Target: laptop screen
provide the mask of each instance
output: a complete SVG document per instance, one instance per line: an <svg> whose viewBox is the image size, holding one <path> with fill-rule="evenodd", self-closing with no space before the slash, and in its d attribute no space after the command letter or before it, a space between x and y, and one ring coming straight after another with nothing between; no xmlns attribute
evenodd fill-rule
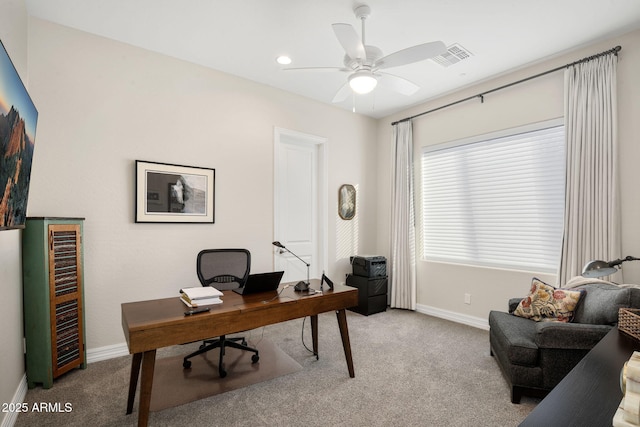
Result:
<svg viewBox="0 0 640 427"><path fill-rule="evenodd" d="M284 271L278 271L276 272L270 272L255 274L250 274L244 287L236 289L234 291L243 295L254 293L273 291L277 290L284 273Z"/></svg>

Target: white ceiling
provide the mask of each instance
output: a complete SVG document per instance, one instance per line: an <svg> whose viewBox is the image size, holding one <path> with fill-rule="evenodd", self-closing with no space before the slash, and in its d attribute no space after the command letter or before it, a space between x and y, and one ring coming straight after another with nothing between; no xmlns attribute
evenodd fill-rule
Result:
<svg viewBox="0 0 640 427"><path fill-rule="evenodd" d="M336 92L346 81L348 74L339 72L284 71L274 60L279 54L288 54L293 60L291 67L342 67L344 53L333 32L331 23L349 23L360 33L360 23L353 14L353 7L365 1L334 0L25 0L30 15L249 79L330 104ZM374 117L380 118L445 93L569 50L640 28L640 0L365 0L371 8L371 15L366 21L366 44L380 47L385 55L410 46L436 40L442 41L448 46L457 42L473 54L471 58L446 68L428 60L388 70L419 85L421 89L409 98L379 86L370 94L351 97L336 106Z"/></svg>

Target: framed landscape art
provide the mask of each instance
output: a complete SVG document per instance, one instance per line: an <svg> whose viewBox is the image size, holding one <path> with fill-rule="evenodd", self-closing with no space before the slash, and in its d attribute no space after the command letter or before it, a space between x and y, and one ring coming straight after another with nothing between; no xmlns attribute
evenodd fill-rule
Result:
<svg viewBox="0 0 640 427"><path fill-rule="evenodd" d="M215 195L215 169L194 167L136 160L136 197L135 222L142 223L148 222L165 223L214 223Z"/></svg>
<svg viewBox="0 0 640 427"><path fill-rule="evenodd" d="M24 228L25 224L34 148L36 127L38 117L38 113L10 58L2 42L0 42L0 230Z"/></svg>

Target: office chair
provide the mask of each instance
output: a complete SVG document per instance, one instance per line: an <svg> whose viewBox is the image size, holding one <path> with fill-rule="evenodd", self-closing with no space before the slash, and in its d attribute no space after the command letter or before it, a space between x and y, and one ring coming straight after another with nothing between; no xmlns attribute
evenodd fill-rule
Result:
<svg viewBox="0 0 640 427"><path fill-rule="evenodd" d="M202 286L212 286L219 290L227 290L244 286L249 275L251 259L250 252L245 249L209 249L200 251L197 257L197 274ZM222 363L226 346L255 353L251 359L253 364L259 361L259 350L247 346L247 342L244 337L238 337L228 338L223 335L216 339L210 340L205 340L198 350L184 357L183 366L186 370L191 367L190 358L220 347L219 364L219 377L224 378L227 374Z"/></svg>

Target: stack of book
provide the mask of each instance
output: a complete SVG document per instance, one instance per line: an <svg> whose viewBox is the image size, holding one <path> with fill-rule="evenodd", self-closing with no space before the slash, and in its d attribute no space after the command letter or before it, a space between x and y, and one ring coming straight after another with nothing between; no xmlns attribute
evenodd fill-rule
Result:
<svg viewBox="0 0 640 427"><path fill-rule="evenodd" d="M206 286L198 286L200 287L184 288L180 290L180 300L189 307L197 307L207 305L219 304L223 301L219 298L224 294L214 287Z"/></svg>

